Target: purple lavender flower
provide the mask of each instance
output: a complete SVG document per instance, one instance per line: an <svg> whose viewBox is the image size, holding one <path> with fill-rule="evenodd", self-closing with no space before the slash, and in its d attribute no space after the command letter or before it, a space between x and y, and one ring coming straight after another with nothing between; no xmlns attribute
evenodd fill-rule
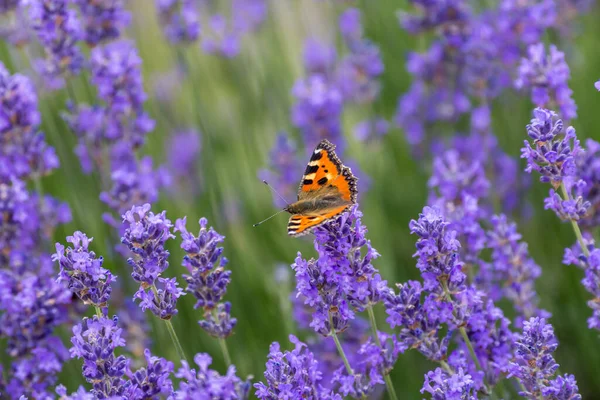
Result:
<svg viewBox="0 0 600 400"><path fill-rule="evenodd" d="M541 274L541 269L529 255L527 243L521 240L522 236L518 233L516 224L508 219L504 214L491 217L492 229L487 231L487 247L491 249L491 262L482 264L481 270L476 279L477 285L486 290L493 300L498 300L503 297L509 298L518 314L516 321L516 326L522 326L522 321L536 316L549 317L547 312L538 308L539 298L535 290L535 281Z"/></svg>
<svg viewBox="0 0 600 400"><path fill-rule="evenodd" d="M576 170L575 159L582 151L573 126L563 131L563 121L552 111L536 108L533 113L534 117L527 127L527 134L534 142L525 141L525 147L521 149L521 158L527 159L527 166L525 170L530 173L534 170L540 173L540 181L551 183L554 189L558 188L566 177L574 176Z"/></svg>
<svg viewBox="0 0 600 400"><path fill-rule="evenodd" d="M399 291L397 295L390 290L384 301L386 311L389 316L387 320L391 327L401 327L398 337L400 353L414 347L427 358L436 361L443 360L446 356L450 338L450 334L440 337L439 331L443 322L439 314L426 312L429 307L425 304L435 300L428 297L423 303L421 299L423 291L422 285L416 281L409 281L404 284L397 284Z"/></svg>
<svg viewBox="0 0 600 400"><path fill-rule="evenodd" d="M193 0L155 0L159 20L163 28L164 34L170 42L175 44L180 43L187 43L196 41L200 33L200 24L198 11Z"/></svg>
<svg viewBox="0 0 600 400"><path fill-rule="evenodd" d="M231 25L223 15L215 14L210 17L208 26L204 29L202 41L202 48L206 53L221 56L227 58L232 58L238 55L240 50L240 35L232 29Z"/></svg>
<svg viewBox="0 0 600 400"><path fill-rule="evenodd" d="M581 154L576 158L577 170L577 176L584 184L577 184L575 189L579 191L581 197L590 203L586 214L579 222L580 226L587 228L592 228L600 225L600 143L591 139L587 139L585 148L586 151Z"/></svg>
<svg viewBox="0 0 600 400"><path fill-rule="evenodd" d="M517 89L530 88L532 101L536 106L546 108L558 108L562 116L567 120L574 119L577 115L576 111L577 107L572 97L572 91L568 86L568 80L570 77L570 71L565 59L565 55L561 52L553 45L550 46L550 53L546 55L544 43L539 43L528 47L528 58L523 58L519 68L519 76L515 83Z"/></svg>
<svg viewBox="0 0 600 400"><path fill-rule="evenodd" d="M403 28L412 34L418 34L428 30L438 29L455 34L461 32L463 27L468 23L470 16L470 12L467 1L459 0L446 1L442 2L422 0L411 0L411 2L420 11L417 15L405 13L400 14L400 22Z"/></svg>
<svg viewBox="0 0 600 400"><path fill-rule="evenodd" d="M275 142L269 154L269 164L268 169L263 169L259 171L259 178L266 181L285 199L292 199L296 195L298 183L297 171L301 170L301 163L295 143L284 133L280 133L276 138ZM287 205L280 197L273 193L273 202L278 208L282 208Z"/></svg>
<svg viewBox="0 0 600 400"><path fill-rule="evenodd" d="M88 249L89 244L93 239L88 237L80 231L76 231L72 236L67 237L66 241L73 245L73 248L69 247L65 249L60 243L56 243L56 252L52 257L53 261L57 261L60 267L59 280L67 283L68 288L80 298L85 304L89 304L101 308L105 307L110 297L112 289L111 284L116 278L110 271L102 267L103 257L96 258L96 254Z"/></svg>
<svg viewBox="0 0 600 400"><path fill-rule="evenodd" d="M182 366L176 374L176 377L181 379L179 387L173 394L173 398L179 400L184 400L202 398L216 398L226 400L243 400L247 398L249 393L250 385L250 381L242 381L236 374L235 366L229 366L226 375L222 376L216 371L209 369L212 359L208 354L203 353L199 353L194 357L194 361L198 367L198 370L191 368L185 359L182 362Z"/></svg>
<svg viewBox="0 0 600 400"><path fill-rule="evenodd" d="M594 85L597 90L600 91L600 80L596 82L595 81Z"/></svg>
<svg viewBox="0 0 600 400"><path fill-rule="evenodd" d="M151 157L147 155L138 161L135 156L135 154L129 146L126 145L122 147L118 146L113 149L113 153L117 153L117 149L123 156L113 160L113 169L111 176L112 185L110 189L100 194L100 200L107 204L112 210L120 215L124 214L133 206L137 204L153 203L158 200L159 189L163 187L168 187L171 183L171 178L165 168L161 166L155 169ZM116 228L120 227L120 223L116 221L112 214L105 214L103 217L106 222Z"/></svg>
<svg viewBox="0 0 600 400"><path fill-rule="evenodd" d="M279 343L275 342L271 344L264 376L267 384L260 382L253 385L257 389L256 396L260 399L272 400L282 398L308 398L331 399L341 399L340 395L336 395L323 387L322 373L319 370L319 363L313 354L304 343L300 342L295 336L290 335L289 340L296 347L291 351L281 351Z"/></svg>
<svg viewBox="0 0 600 400"><path fill-rule="evenodd" d="M15 10L19 4L20 0L4 0L0 5L0 15L9 13L10 12Z"/></svg>
<svg viewBox="0 0 600 400"><path fill-rule="evenodd" d="M130 378L131 384L131 389L128 398L133 399L152 399L157 398L157 395L170 396L173 392L173 385L170 376L174 369L173 363L160 357L152 356L149 349L145 349L144 354L146 362L146 366L135 371Z"/></svg>
<svg viewBox="0 0 600 400"><path fill-rule="evenodd" d="M104 138L110 142L124 140L131 144L132 148L139 148L144 142L145 135L154 128L154 121L143 111L143 104L147 97L143 89L141 71L140 72L141 60L134 45L128 41L117 41L92 50L91 57L92 80L98 90L98 97L106 103L105 116Z"/></svg>
<svg viewBox="0 0 600 400"><path fill-rule="evenodd" d="M558 345L552 325L548 324L544 318L535 317L525 321L522 335L515 343L516 349L514 362L511 362L509 377L513 376L520 380L525 390L518 394L531 399L545 397L553 393L573 393L572 397L556 397L560 398L581 399L580 395L576 394L578 389L573 376L567 375L552 379L559 366L555 361L552 354L557 349Z"/></svg>
<svg viewBox="0 0 600 400"><path fill-rule="evenodd" d="M315 74L303 79L297 81L292 90L292 94L296 98L296 102L292 109L292 120L295 126L301 129L304 136L305 142L307 148L313 148L322 138L327 138L336 143L339 149L343 141L341 135L341 123L340 119L343 106L343 101L342 94L337 87L324 76Z"/></svg>
<svg viewBox="0 0 600 400"><path fill-rule="evenodd" d="M337 56L335 47L321 41L310 38L305 41L303 48L303 62L305 70L309 74L316 74L331 77L335 68Z"/></svg>
<svg viewBox="0 0 600 400"><path fill-rule="evenodd" d="M194 308L203 308L204 320L199 321L200 326L213 336L224 338L230 335L237 322L230 314L231 304L227 302L221 303L230 280L231 271L224 269L228 259L221 257L224 248L218 246L225 238L211 228L206 229L207 221L204 217L199 220L200 230L197 237L188 232L186 226L186 218L176 220L176 231L180 232L182 240L181 248L186 252L182 265L188 269L190 275L184 275L187 284L186 291L191 293L196 297L197 301Z"/></svg>
<svg viewBox="0 0 600 400"><path fill-rule="evenodd" d="M339 384L339 391L345 396L350 396L356 398L373 395L380 388L385 384L384 375L389 374L393 367L400 352L400 346L395 337L379 331L379 339L383 347L378 346L370 337L357 351L352 364L354 374L350 376L344 368L338 368L334 373L333 381Z"/></svg>
<svg viewBox="0 0 600 400"><path fill-rule="evenodd" d="M46 79L46 83L51 90L61 88L64 84L65 74L78 74L83 67L84 57L77 45L82 36L82 30L76 12L69 8L69 0L38 0L31 3L30 14L33 29L37 32L38 37L46 53L46 60L38 60L37 66L40 72Z"/></svg>
<svg viewBox="0 0 600 400"><path fill-rule="evenodd" d="M0 275L0 307L4 312L0 318L0 332L3 336L8 338L7 351L10 356L15 357L22 356L36 347L38 343L51 336L53 329L66 321L67 317L66 307L70 303L71 293L62 285L42 274L27 273L23 275L17 275L7 270L1 270Z"/></svg>
<svg viewBox="0 0 600 400"><path fill-rule="evenodd" d="M297 280L296 287L298 296L305 296L305 303L314 309L311 325L315 331L325 336L329 335L333 329L337 332L344 331L354 316L354 310L363 311L367 307L379 302L387 286L370 262L379 255L366 238L366 228L361 222L362 214L355 205L351 210L315 231L315 247L319 254L318 260L304 260L299 252L292 267L295 271Z"/></svg>
<svg viewBox="0 0 600 400"><path fill-rule="evenodd" d="M77 391L69 395L65 386L61 384L56 387L56 394L59 396L59 400L95 400L95 396L91 393L87 392L84 387L80 386Z"/></svg>
<svg viewBox="0 0 600 400"><path fill-rule="evenodd" d="M123 0L75 0L78 6L83 20L84 32L83 38L91 48L103 42L109 41L120 37L121 33L131 22L131 14L124 7Z"/></svg>
<svg viewBox="0 0 600 400"><path fill-rule="evenodd" d="M427 393L431 394L431 398L436 400L440 399L454 399L475 400L477 397L474 382L471 375L467 374L462 368L457 370L454 374L450 374L441 368L437 368L433 371L429 371L425 376L425 381L420 393Z"/></svg>
<svg viewBox="0 0 600 400"><path fill-rule="evenodd" d="M200 132L190 128L190 130L176 132L169 141L168 150L168 166L172 176L181 180L185 179L186 186L190 184L189 177L198 175L198 164L199 154L201 150L201 139Z"/></svg>
<svg viewBox="0 0 600 400"><path fill-rule="evenodd" d="M171 233L172 223L166 217L166 210L157 215L150 211L151 205L135 206L123 215L123 222L127 225L122 241L135 256L128 259L128 264L133 267L132 278L141 285L134 298L141 300L140 306L144 310L149 309L158 317L167 320L177 313L176 304L177 299L183 294L183 290L179 288L175 278L169 279L162 278L161 274L167 269L169 252L164 247L167 240L175 237Z"/></svg>
<svg viewBox="0 0 600 400"><path fill-rule="evenodd" d="M264 0L233 0L231 5L233 30L242 34L253 32L259 28L265 20L267 15L267 2Z"/></svg>
<svg viewBox="0 0 600 400"><path fill-rule="evenodd" d="M588 319L588 328L600 330L600 250L590 245L588 250L590 255L588 256L581 254L577 257L575 253L570 249L567 249L565 253L565 264L574 264L583 267L585 272L585 276L582 280L583 287L594 297L587 303L593 312L592 316ZM577 251L581 252L579 246L577 245Z"/></svg>
<svg viewBox="0 0 600 400"><path fill-rule="evenodd" d="M4 181L17 177L23 178L30 175L43 175L58 167L59 162L53 148L46 144L43 133L38 131L41 120L38 105L37 95L31 82L28 78L20 74L10 75L0 62L0 177Z"/></svg>
<svg viewBox="0 0 600 400"><path fill-rule="evenodd" d="M123 355L115 356L115 349L124 346L125 342L121 336L122 329L118 327L118 320L116 316L112 318L94 316L93 318L84 318L82 322L73 327L73 336L71 340L73 346L70 350L72 358L83 358L83 377L93 385L92 393L96 396L102 398L109 398L113 396L122 396L128 388L128 383L124 378L128 365L128 361Z"/></svg>
<svg viewBox="0 0 600 400"><path fill-rule="evenodd" d="M177 299L185 293L178 285L175 277L170 279L159 277L155 281L156 290L145 290L142 285L134 296L135 299L139 299L142 310L150 309L152 313L162 319L167 320L178 313L176 306Z"/></svg>
<svg viewBox="0 0 600 400"><path fill-rule="evenodd" d="M368 119L360 122L354 127L354 137L361 142L366 142L375 141L380 139L388 133L389 127L389 121L381 117L377 117L372 119Z"/></svg>

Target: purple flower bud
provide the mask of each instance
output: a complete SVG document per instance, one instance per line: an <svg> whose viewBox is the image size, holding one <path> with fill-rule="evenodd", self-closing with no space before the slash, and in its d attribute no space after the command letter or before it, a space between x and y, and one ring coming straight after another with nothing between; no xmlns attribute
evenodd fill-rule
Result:
<svg viewBox="0 0 600 400"><path fill-rule="evenodd" d="M231 335L232 332L237 323L237 319L231 317L231 302L225 302L223 303L218 303L216 307L212 310L206 310L204 313L204 320L200 320L199 323L200 327L206 331L210 335L219 338L225 338Z"/></svg>
<svg viewBox="0 0 600 400"><path fill-rule="evenodd" d="M198 39L200 32L200 24L198 11L193 0L156 0L156 5L159 21L163 28L163 32L169 41L174 44L194 42Z"/></svg>
<svg viewBox="0 0 600 400"><path fill-rule="evenodd" d="M59 280L67 283L68 288L82 300L86 304L90 304L96 307L102 308L106 306L111 294L111 284L116 278L110 271L102 267L103 257L96 258L96 254L88 249L88 245L93 239L88 237L80 231L76 231L72 236L67 237L67 241L74 246L65 248L61 243L56 243L56 252L52 257L53 261L57 261L60 267Z"/></svg>
<svg viewBox="0 0 600 400"><path fill-rule="evenodd" d="M264 375L266 383L261 382L254 384L256 390L256 396L260 399L270 400L284 398L312 398L341 400L341 396L335 395L329 390L325 389L322 374L319 370L319 363L313 354L304 343L300 342L295 336L290 335L289 340L296 347L291 351L281 351L279 343L273 342L270 347Z"/></svg>
<svg viewBox="0 0 600 400"><path fill-rule="evenodd" d="M534 116L527 128L528 135L534 142L525 141L525 147L521 149L521 158L527 159L527 166L525 170L530 173L534 170L540 173L540 181L551 183L556 190L566 177L574 176L576 170L575 159L582 151L574 129L570 127L563 131L563 123L554 112L536 107L534 111Z"/></svg>
<svg viewBox="0 0 600 400"><path fill-rule="evenodd" d="M144 353L144 357L146 361L146 366L139 369L132 374L131 379L131 387L130 392L127 398L138 400L157 398L157 395L170 396L173 392L173 385L170 376L174 369L173 363L160 357L152 356L149 349L145 349Z"/></svg>
<svg viewBox="0 0 600 400"><path fill-rule="evenodd" d="M208 25L203 31L202 48L207 54L219 55L225 58L232 58L238 55L240 50L240 33L234 31L225 17L219 14L215 14L210 17Z"/></svg>
<svg viewBox="0 0 600 400"><path fill-rule="evenodd" d="M77 45L82 36L82 29L75 10L69 9L69 0L40 0L31 3L30 14L33 29L37 32L38 37L45 50L46 60L38 60L37 67L46 80L47 86L52 89L61 88L64 84L65 74L78 74L83 67L84 57Z"/></svg>
<svg viewBox="0 0 600 400"><path fill-rule="evenodd" d="M79 7L83 22L84 30L83 38L91 48L103 42L109 41L120 37L121 33L131 22L131 14L124 7L123 0L76 0L75 2Z"/></svg>
<svg viewBox="0 0 600 400"><path fill-rule="evenodd" d="M242 381L236 374L235 366L229 366L226 375L222 376L216 371L209 369L212 359L208 354L203 353L199 353L194 357L194 361L198 367L198 370L191 368L185 360L182 361L182 366L174 376L181 379L178 390L173 393L173 398L179 400L195 399L204 397L215 398L226 400L242 400L247 399L250 387L250 381Z"/></svg>
<svg viewBox="0 0 600 400"><path fill-rule="evenodd" d="M133 268L132 277L135 281L141 284L144 289L152 286L157 278L165 271L169 264L168 259L169 253L164 247L167 240L175 236L171 234L172 222L166 218L166 210L157 215L150 211L150 204L145 204L142 206L134 206L123 215L123 222L126 227L125 233L121 240L135 256L128 259L129 265Z"/></svg>
<svg viewBox="0 0 600 400"><path fill-rule="evenodd" d="M565 55L561 52L552 44L548 56L545 51L545 47L543 43L539 43L528 47L528 58L523 58L519 67L519 76L515 83L518 89L530 88L532 92L531 96L533 101L536 106L545 108L558 107L562 116L569 121L577 116L576 111L577 107L572 97L572 92L568 85L568 81L570 77L570 71L565 59Z"/></svg>
<svg viewBox="0 0 600 400"><path fill-rule="evenodd" d="M155 280L156 291L145 289L141 286L134 296L135 299L139 299L142 310L150 309L152 313L162 319L167 320L178 313L176 306L177 299L184 294L183 289L179 288L175 277L170 279L160 277Z"/></svg>
<svg viewBox="0 0 600 400"><path fill-rule="evenodd" d="M116 316L112 318L93 316L93 318L84 318L81 324L73 326L73 336L71 340L73 346L70 350L72 358L83 358L83 377L93 385L92 393L96 396L102 398L109 398L113 396L122 396L128 388L124 376L128 367L128 361L123 355L115 356L115 348L124 346L125 342L121 336L122 329L118 327L118 320Z"/></svg>
<svg viewBox="0 0 600 400"><path fill-rule="evenodd" d="M559 367L552 355L558 346L552 325L548 324L544 318L536 317L524 322L523 335L516 341L515 361L511 362L509 377L514 376L520 380L525 390L518 394L530 398L539 398L551 393L570 392L578 390L573 376L557 377L553 382L552 378ZM582 396L574 395L573 400Z"/></svg>
<svg viewBox="0 0 600 400"><path fill-rule="evenodd" d="M429 371L425 376L425 381L420 393L430 393L433 399L458 399L473 400L477 399L475 385L471 375L467 374L461 367L454 374L450 374L441 368L437 368L433 371Z"/></svg>

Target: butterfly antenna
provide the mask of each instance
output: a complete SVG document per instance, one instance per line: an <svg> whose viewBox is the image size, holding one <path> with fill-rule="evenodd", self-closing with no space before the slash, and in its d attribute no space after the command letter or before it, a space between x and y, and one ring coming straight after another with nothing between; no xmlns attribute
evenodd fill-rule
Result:
<svg viewBox="0 0 600 400"><path fill-rule="evenodd" d="M262 182L266 185L281 199L288 205L290 205L290 203L278 192L265 180L262 180Z"/></svg>
<svg viewBox="0 0 600 400"><path fill-rule="evenodd" d="M255 227L262 224L263 223L271 219L277 215L281 213L286 210L280 210L280 211L257 223L253 224L253 227Z"/></svg>

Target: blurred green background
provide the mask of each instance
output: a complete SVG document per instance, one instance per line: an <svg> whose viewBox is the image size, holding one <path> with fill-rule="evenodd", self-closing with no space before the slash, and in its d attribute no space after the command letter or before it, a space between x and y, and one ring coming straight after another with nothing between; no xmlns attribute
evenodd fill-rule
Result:
<svg viewBox="0 0 600 400"><path fill-rule="evenodd" d="M346 5L323 1L269 1L268 20L258 33L243 41L241 54L230 61L205 54L195 45L182 50L192 68L187 79L175 87L169 104L158 102L155 87L163 75L175 67L177 50L166 42L157 23L153 1L134 0L127 6L135 12L127 36L134 39L142 57L145 85L149 98L146 109L158 123L142 151L153 156L157 165L165 161L165 144L176 128L202 127L202 149L199 167L203 190L199 196L163 193L153 211L165 210L172 221L187 214L190 231L195 230L197 220L203 215L216 230L225 235L225 255L234 274L225 299L232 302L232 314L239 320L233 336L226 341L240 376L253 375L255 380L261 380L270 342L279 341L285 348L293 321L282 300L292 290L293 276L287 289L273 280L277 263L290 264L299 250L308 258L314 254L310 238L294 239L286 236L286 217L281 216L255 229L251 225L275 211L270 193L257 179L257 171L267 165L269 151L278 132L286 131L299 140L301 135L290 124L291 87L302 74L302 47L305 37L336 39L337 17ZM366 36L380 46L385 66L381 95L371 110L355 106L347 107L343 117L349 153L372 180L371 190L362 194L361 207L372 244L383 255L374 263L389 283L419 278L413 257L415 238L409 235L408 224L426 204L429 167L412 158L402 132L395 128L379 143L368 146L359 145L350 134L353 125L374 111L391 119L399 97L411 84L404 65L407 52L427 45L407 35L399 26L395 11L408 8L405 1L381 0L353 3L362 10ZM582 270L561 265L563 249L575 242L571 228L542 207L547 188L535 179L527 196L534 208L530 219L519 220L519 228L543 274L536 284L543 308L550 311L560 345L556 355L562 373L575 373L583 398L600 394L600 339L596 331L588 329L586 320L591 313L586 304L589 297L580 284ZM43 181L44 190L69 203L73 213L73 222L60 228L54 239L61 242L76 229L94 237L93 249L105 258L105 266L117 274L122 285L133 294L134 287L125 260L112 250L118 238L100 217L107 207L99 201L100 183L98 177L83 175L73 150L76 140L60 117L67 98L65 91L39 95L44 130L61 159L61 168ZM578 118L574 123L580 137L600 137L600 95L592 85L600 76L600 11L597 7L577 20L575 36L556 45L566 52L572 75L571 84L578 107ZM510 93L497 100L493 109L495 132L504 151L518 158L532 107L528 98ZM180 313L172 320L189 359L198 351L212 354L215 369L225 372L219 345L196 325L201 314L193 309L194 299L188 295L178 301ZM435 366L413 351L401 356L392 374L397 393L404 399L419 399L424 374ZM176 361L177 355L163 323L148 313L154 353ZM27 57L2 43L0 47L1 60L13 71L28 69ZM80 361L74 359L66 365L60 380L72 390L82 383ZM170 241L171 265L166 275L179 276L186 271L180 264L182 255L178 239ZM84 81L90 76L84 75L72 81L78 100L90 101ZM385 310L376 308L380 328L385 327ZM68 341L69 331L65 328L63 337Z"/></svg>

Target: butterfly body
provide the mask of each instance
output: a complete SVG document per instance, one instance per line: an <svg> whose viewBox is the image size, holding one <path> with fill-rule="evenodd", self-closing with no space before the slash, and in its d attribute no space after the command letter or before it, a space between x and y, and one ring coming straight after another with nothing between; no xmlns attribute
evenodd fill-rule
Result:
<svg viewBox="0 0 600 400"><path fill-rule="evenodd" d="M287 206L284 210L292 214L288 223L288 234L292 236L300 236L325 223L332 218L340 214L356 202L357 193L356 178L348 167L344 166L334 152L335 146L324 138L317 146L312 154L301 181L298 191L298 197L297 201Z"/></svg>

